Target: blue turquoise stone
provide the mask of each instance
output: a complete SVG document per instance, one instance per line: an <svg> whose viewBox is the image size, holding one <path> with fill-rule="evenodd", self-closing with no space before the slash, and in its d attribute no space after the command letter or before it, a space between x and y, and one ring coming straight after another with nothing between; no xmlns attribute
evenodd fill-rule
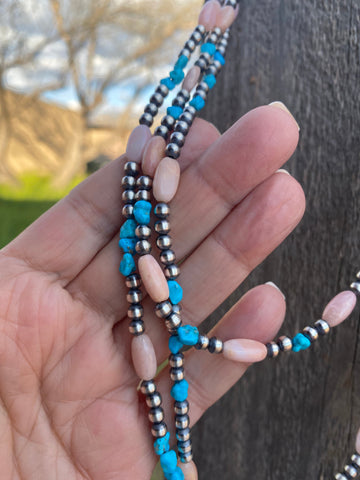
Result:
<svg viewBox="0 0 360 480"><path fill-rule="evenodd" d="M215 54L216 48L215 44L214 44L207 42L201 46L201 52L206 52L210 54L211 56Z"/></svg>
<svg viewBox="0 0 360 480"><path fill-rule="evenodd" d="M122 249L124 253L132 253L132 255L135 251L135 246L137 242L137 238L122 238L121 240L120 238L119 245L121 249Z"/></svg>
<svg viewBox="0 0 360 480"><path fill-rule="evenodd" d="M185 401L188 395L188 389L189 385L187 381L184 379L180 381L175 383L171 389L171 396L177 401Z"/></svg>
<svg viewBox="0 0 360 480"><path fill-rule="evenodd" d="M139 200L134 204L134 208L133 212L136 220L139 224L143 225L147 225L151 222L150 221L151 203L147 201L143 200Z"/></svg>
<svg viewBox="0 0 360 480"><path fill-rule="evenodd" d="M135 262L133 256L129 253L125 253L121 261L119 269L121 273L125 276L127 276L134 272L136 268Z"/></svg>
<svg viewBox="0 0 360 480"><path fill-rule="evenodd" d="M215 86L216 82L216 78L215 75L211 74L207 74L203 79L204 82L208 84L209 88L211 89Z"/></svg>
<svg viewBox="0 0 360 480"><path fill-rule="evenodd" d="M198 111L202 109L205 105L205 100L201 97L198 95L197 95L188 103L192 106Z"/></svg>
<svg viewBox="0 0 360 480"><path fill-rule="evenodd" d="M184 78L184 73L181 68L176 68L170 72L170 77L172 81L176 84L177 84L181 83Z"/></svg>
<svg viewBox="0 0 360 480"><path fill-rule="evenodd" d="M171 353L175 354L179 352L183 345L182 341L181 343L178 336L177 335L173 335L171 336L170 337L168 342L169 348L169 349L171 352Z"/></svg>
<svg viewBox="0 0 360 480"><path fill-rule="evenodd" d="M180 342L185 345L194 345L198 342L199 336L199 332L197 328L193 326L189 325L184 325L179 327L177 331Z"/></svg>
<svg viewBox="0 0 360 480"><path fill-rule="evenodd" d="M182 69L185 68L188 62L188 58L184 55L181 55L178 59L175 64L175 69L178 68Z"/></svg>
<svg viewBox="0 0 360 480"><path fill-rule="evenodd" d="M220 62L222 66L223 65L225 64L225 59L221 53L217 51L216 51L214 56L214 60L216 60Z"/></svg>
<svg viewBox="0 0 360 480"><path fill-rule="evenodd" d="M172 81L170 77L168 77L161 80L160 81L161 84L163 84L169 88L169 90L171 90L175 88L176 84Z"/></svg>
<svg viewBox="0 0 360 480"><path fill-rule="evenodd" d="M181 302L181 301L183 297L183 290L182 288L177 281L173 280L168 280L169 293L169 297L172 304L175 305Z"/></svg>
<svg viewBox="0 0 360 480"><path fill-rule="evenodd" d="M177 456L175 451L173 450L169 450L161 455L160 457L160 461L162 469L163 469L164 473L171 473L175 471L177 466Z"/></svg>
<svg viewBox="0 0 360 480"><path fill-rule="evenodd" d="M175 471L171 473L165 474L165 479L168 480L184 480L184 475L180 467L176 467L176 469Z"/></svg>
<svg viewBox="0 0 360 480"><path fill-rule="evenodd" d="M178 119L183 112L183 110L181 107L177 106L171 106L167 108L167 114L173 117L175 118L173 119Z"/></svg>
<svg viewBox="0 0 360 480"><path fill-rule="evenodd" d="M292 339L293 345L292 349L294 352L298 352L302 350L305 350L311 346L311 342L304 334L300 333L299 333Z"/></svg>
<svg viewBox="0 0 360 480"><path fill-rule="evenodd" d="M137 225L136 221L132 219L129 219L125 221L120 230L120 237L121 239L126 238L135 238L135 230L137 226Z"/></svg>
<svg viewBox="0 0 360 480"><path fill-rule="evenodd" d="M157 439L154 443L154 447L156 454L161 455L166 452L169 451L170 447L169 444L170 434L168 431L167 434L163 437Z"/></svg>

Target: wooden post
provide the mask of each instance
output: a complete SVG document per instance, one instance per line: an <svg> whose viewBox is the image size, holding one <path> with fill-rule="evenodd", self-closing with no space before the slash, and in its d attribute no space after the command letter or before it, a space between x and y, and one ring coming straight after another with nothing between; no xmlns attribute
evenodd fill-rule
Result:
<svg viewBox="0 0 360 480"><path fill-rule="evenodd" d="M292 335L319 317L327 301L351 283L360 266L360 2L356 0L245 0L240 2L240 14L233 28L226 57L227 63L218 78L218 85L212 92L204 116L223 131L249 109L276 100L284 101L301 126L300 144L296 152L286 167L304 188L307 200L306 214L299 227L248 279L208 321L210 326L251 286L273 280L287 296L288 313L281 333ZM356 432L360 425L360 391L359 312L358 308L349 320L307 351L283 356L252 367L241 381L205 415L194 429L194 452L201 479L242 480L330 480L336 472L341 470L353 452Z"/></svg>

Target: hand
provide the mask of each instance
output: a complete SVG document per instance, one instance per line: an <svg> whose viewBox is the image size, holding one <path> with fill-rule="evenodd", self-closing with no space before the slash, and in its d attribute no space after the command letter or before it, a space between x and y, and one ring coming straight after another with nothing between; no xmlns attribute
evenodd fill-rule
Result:
<svg viewBox="0 0 360 480"><path fill-rule="evenodd" d="M0 462L3 479L49 480L53 479L122 480L149 479L156 462L144 398L136 391L139 381L133 370L129 351L131 336L128 330L126 291L123 278L118 270L121 254L118 244L118 232L122 222L121 181L125 158L121 157L83 182L0 252ZM211 124L199 119L194 122L179 160L182 170L180 188L171 206L172 236L177 259L187 257L181 266L180 282L184 289L183 320L198 326L292 230L303 215L304 201L302 189L290 175L275 172L292 155L298 140L298 127L289 114L271 105L252 110L221 136ZM285 303L282 294L270 285L262 285L251 290L231 310L212 332L223 340L242 337L266 342L274 337L284 317ZM189 401L192 424L243 375L248 365L231 362L218 355L191 350L186 357L186 377L190 384ZM168 335L162 322L154 315L152 304L147 297L144 302L146 330L155 345L159 364L166 359ZM163 399L166 418L171 419L170 383L166 369L156 380Z"/></svg>

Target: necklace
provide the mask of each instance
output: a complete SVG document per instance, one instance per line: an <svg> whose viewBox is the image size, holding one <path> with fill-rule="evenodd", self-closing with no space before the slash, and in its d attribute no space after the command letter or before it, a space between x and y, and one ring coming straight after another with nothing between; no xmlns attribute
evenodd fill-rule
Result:
<svg viewBox="0 0 360 480"><path fill-rule="evenodd" d="M225 56L231 25L235 19L238 8L236 0L226 0L223 6L216 0L212 0L204 5L199 17L199 23L184 46L169 76L161 80L139 120L140 125L134 129L129 138L126 153L128 161L124 167L124 176L122 180L125 222L121 228L119 245L124 252L119 271L126 277L125 282L129 290L127 297L129 303L128 316L130 320L129 330L133 335L131 347L134 369L141 381L140 388L148 406L155 451L159 458L166 480L197 480L197 470L193 461L189 412L187 397L189 385L185 378L183 347L187 346L221 355L232 361L251 363L278 356L282 352L305 350L350 315L356 304L356 295L360 296L360 272L348 291L341 292L330 301L323 311L322 318L293 337L284 336L265 345L253 340L234 339L223 342L218 338L201 335L196 327L182 323L180 302L183 296L182 288L177 280L180 273L170 235L170 203L176 193L180 179L180 169L177 159L197 112L203 108L208 94L216 83L216 78L225 62ZM164 321L169 334L171 393L174 403L176 441L178 453L169 447L172 443L164 415L161 396L156 387L154 379L157 369L155 349L144 328L141 284L155 304L155 314ZM342 472L335 475L336 480L356 478L360 472L360 439L358 434L355 453ZM150 129L156 114L170 91L182 82L182 86L152 136ZM151 232L150 224L152 209L156 218L154 229L157 235L156 244L160 252L159 256L163 269L151 253L152 247L150 242ZM199 45L200 56L184 76L184 70L192 54ZM151 189L156 203L154 209L151 202ZM195 87L195 92L190 100L190 93ZM134 256L139 255L137 266Z"/></svg>

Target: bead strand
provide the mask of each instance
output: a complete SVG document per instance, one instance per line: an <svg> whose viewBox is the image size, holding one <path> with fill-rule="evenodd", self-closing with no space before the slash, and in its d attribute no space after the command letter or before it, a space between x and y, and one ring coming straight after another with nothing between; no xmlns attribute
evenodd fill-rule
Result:
<svg viewBox="0 0 360 480"><path fill-rule="evenodd" d="M342 473L337 473L335 476L335 480L347 480L352 479L359 478L360 470L360 454L356 453L352 455L351 460L348 464L346 464Z"/></svg>

